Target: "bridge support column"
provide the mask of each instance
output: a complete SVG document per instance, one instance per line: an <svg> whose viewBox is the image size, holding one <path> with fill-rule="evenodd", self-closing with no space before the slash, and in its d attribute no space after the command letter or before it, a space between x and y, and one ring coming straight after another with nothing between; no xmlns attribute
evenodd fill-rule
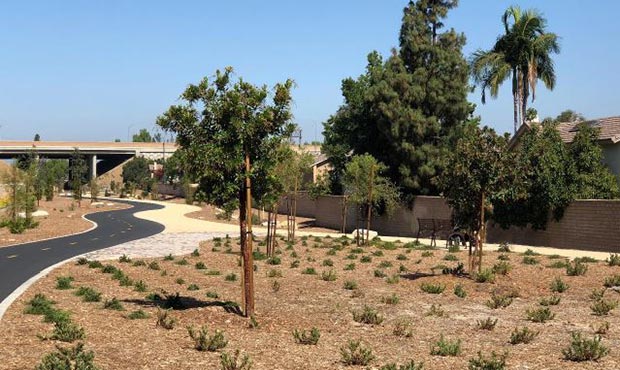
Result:
<svg viewBox="0 0 620 370"><path fill-rule="evenodd" d="M90 179L96 179L97 175L97 155L93 154L90 158Z"/></svg>

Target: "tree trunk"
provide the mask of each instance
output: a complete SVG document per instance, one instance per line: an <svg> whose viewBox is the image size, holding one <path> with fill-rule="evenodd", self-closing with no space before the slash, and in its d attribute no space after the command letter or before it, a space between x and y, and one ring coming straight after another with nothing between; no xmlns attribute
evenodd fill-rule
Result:
<svg viewBox="0 0 620 370"><path fill-rule="evenodd" d="M297 201L298 183L298 179L296 178L295 180L293 197L292 202L292 222L291 237L290 242L294 242L295 238L296 224L296 212L297 208L296 206Z"/></svg>
<svg viewBox="0 0 620 370"><path fill-rule="evenodd" d="M519 116L518 118L519 102L518 91L517 72L513 68L512 94L513 92L513 108L514 122L513 120L514 128L514 133L515 135L518 129Z"/></svg>
<svg viewBox="0 0 620 370"><path fill-rule="evenodd" d="M251 191L250 168L250 163L249 154L246 149L245 160L245 172L246 176L244 186L240 196L240 207L239 220L241 241L240 239L242 262L242 285L243 289L242 302L245 316L249 317L253 315L255 306L254 297L253 266L252 243L251 203Z"/></svg>
<svg viewBox="0 0 620 370"><path fill-rule="evenodd" d="M485 233L485 194L483 191L481 195L480 206L481 206L480 213L480 222L478 235L479 239L478 246L478 272L481 272L482 268L482 259L483 253L482 251Z"/></svg>
<svg viewBox="0 0 620 370"><path fill-rule="evenodd" d="M341 199L343 199L342 208L342 220L341 224L342 226L341 231L344 235L346 233L346 229L347 213L347 200L346 195Z"/></svg>
<svg viewBox="0 0 620 370"><path fill-rule="evenodd" d="M366 245L370 244L369 243L369 236L371 220L372 206L373 198L373 194L374 172L374 165L371 165L369 180L368 204L367 214L366 237Z"/></svg>

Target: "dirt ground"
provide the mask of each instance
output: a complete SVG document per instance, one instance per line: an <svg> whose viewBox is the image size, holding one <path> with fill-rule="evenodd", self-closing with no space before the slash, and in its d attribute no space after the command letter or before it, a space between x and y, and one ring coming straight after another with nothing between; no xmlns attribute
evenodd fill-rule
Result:
<svg viewBox="0 0 620 370"><path fill-rule="evenodd" d="M82 201L81 207L77 207L77 203L74 204L73 199L56 196L53 201L47 201L41 200L39 210L47 211L49 215L45 217L38 217L34 219L40 224L35 228L26 230L21 234L11 234L8 228L0 228L0 247L10 246L10 245L66 235L86 230L92 227L92 223L87 221L82 218L83 215L90 213L115 209L121 209L130 207L124 204L116 203L112 206L106 205L109 201L105 201L103 207L98 208L91 206L90 200L86 199Z"/></svg>
<svg viewBox="0 0 620 370"><path fill-rule="evenodd" d="M31 369L60 342L40 340L36 335L50 333L52 325L43 322L41 316L23 314L26 302L40 291L58 303L56 307L71 311L73 321L86 329L86 348L95 351L95 362L103 369L220 369L219 353L196 351L185 327L206 325L210 333L221 329L229 343L220 353L239 349L251 357L254 369L364 369L368 367L346 367L341 361L340 348L350 340L359 340L372 351L375 358L368 368L378 368L390 362L423 361L426 369L463 369L478 352L508 352L507 369L620 369L620 309L602 317L591 315L592 289L602 289L604 278L620 273L620 267L610 267L605 262L589 263L585 276L567 276L565 269L547 267L562 259L534 256L538 264L523 264L523 254L507 253L512 270L505 276L497 275L494 283L478 283L469 278L442 274L440 265L454 267L459 261L445 261L446 249L428 251L417 248L369 246L359 250L331 239L310 239L288 248L280 241L281 265L272 265L263 260L256 262L256 319L261 326L250 329L248 320L221 307L226 300L240 302L240 283L226 281L225 276L234 272L239 276L237 245L232 241L232 251L227 253L225 244L214 249L214 241L201 243L199 256L186 256L187 265L156 258L161 270L115 261L110 262L134 280L144 280L147 292L137 292L131 287L121 287L109 274L73 262L60 267L34 285L10 307L0 325L0 369ZM562 350L569 345L571 331L582 331L588 339L594 336L593 325L610 322L610 330L603 336L602 343L610 349L609 355L596 362L571 362L563 359ZM178 321L171 331L156 326L157 306L145 298L149 292L179 292L187 307L170 313ZM534 323L526 319L526 310L540 308L539 299L553 295L549 285L558 276L569 285L558 306L549 306L556 318L544 323ZM103 303L85 303L72 293L79 287L91 287L103 293L103 300L117 297L126 311L111 311L102 308ZM461 340L461 354L453 357L432 356L429 349L443 335L450 340ZM370 325L354 322L352 312L366 305L376 309L385 319L380 325ZM296 329L309 329L317 326L321 335L317 345L297 345L291 333ZM513 330L525 326L540 333L530 344L510 345L509 340ZM485 304L493 293L512 292L519 296L505 309L491 309ZM396 323L404 318L411 321L411 337L396 336L393 332ZM58 290L53 287L58 276L70 276L75 279L72 290ZM446 284L442 294L424 293L420 287L426 283ZM477 328L477 321L490 317L498 320L493 332ZM140 308L151 314L149 319L129 320L125 315ZM486 268L498 263L499 252L487 252L484 258ZM446 314L442 317L428 315L432 304L441 306ZM466 298L459 298L452 292L459 283L467 293ZM324 281L321 274L330 270L336 274L336 281ZM400 299L396 305L382 302L393 293ZM355 281L359 288L347 291L343 286L346 281ZM605 299L618 300L617 293L608 288ZM454 254L467 266L467 253L462 251ZM317 275L301 274L308 267L315 267ZM385 271L386 277L375 277L375 270ZM208 269L196 269L196 262L203 262ZM207 292L216 292L220 298L207 298ZM350 263L355 263L355 270L343 270ZM197 284L199 290L188 290L189 284ZM299 267L290 265L298 259ZM399 272L401 264L407 271Z"/></svg>

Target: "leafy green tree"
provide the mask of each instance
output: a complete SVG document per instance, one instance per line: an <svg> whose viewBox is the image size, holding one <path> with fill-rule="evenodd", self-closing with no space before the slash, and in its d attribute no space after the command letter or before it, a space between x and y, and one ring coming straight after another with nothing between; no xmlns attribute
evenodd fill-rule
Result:
<svg viewBox="0 0 620 370"><path fill-rule="evenodd" d="M532 107L530 108L528 108L526 112L526 121L529 122L533 121L538 117L538 113L536 109Z"/></svg>
<svg viewBox="0 0 620 370"><path fill-rule="evenodd" d="M297 152L293 150L287 145L280 148L284 151L280 156L280 161L275 168L276 171L275 176L281 184L282 194L286 195L287 211L288 241L292 241L295 237L295 232L297 201L298 192L302 188L304 176L310 171L314 158L310 153L304 152Z"/></svg>
<svg viewBox="0 0 620 370"><path fill-rule="evenodd" d="M153 138L147 129L140 129L138 133L133 135L132 140L134 142L154 142Z"/></svg>
<svg viewBox="0 0 620 370"><path fill-rule="evenodd" d="M583 115L572 110L568 109L563 111L555 118L555 122L559 123L568 122L576 122L585 121L586 119Z"/></svg>
<svg viewBox="0 0 620 370"><path fill-rule="evenodd" d="M399 194L393 183L386 177L382 175L388 168L369 154L367 154L353 156L346 166L344 179L345 191L348 201L358 205L365 218L366 224L366 235L361 236L367 245L369 242L369 235L373 210L375 213L383 211L390 215L396 207L398 202ZM360 238L358 234L358 243Z"/></svg>
<svg viewBox="0 0 620 370"><path fill-rule="evenodd" d="M91 196L91 203L98 201L98 198L100 191L99 185L96 179L91 179L89 183L89 188Z"/></svg>
<svg viewBox="0 0 620 370"><path fill-rule="evenodd" d="M325 141L323 148L329 156L334 169L329 176L334 191L340 190L347 158L351 155L368 153L388 167L386 173L393 182L398 184L406 200L417 194L438 194L437 181L445 163L448 141L454 128L462 124L473 109L467 101L468 83L468 65L462 54L465 37L452 29L442 32L443 20L450 9L456 6L457 0L439 1L422 0L410 3L405 7L399 38L399 46L385 62L376 51L369 55L366 73L355 80L350 78L343 81L341 89L346 103L324 124Z"/></svg>
<svg viewBox="0 0 620 370"><path fill-rule="evenodd" d="M578 199L608 199L620 197L620 192L618 180L603 163L603 150L597 142L599 133L599 129L583 123L578 125L578 130L569 148L569 153L575 168L575 197Z"/></svg>
<svg viewBox="0 0 620 370"><path fill-rule="evenodd" d="M151 173L149 167L150 161L143 157L134 157L123 166L122 173L123 182L130 188L134 188L136 187L144 191L150 191L149 186L151 177Z"/></svg>
<svg viewBox="0 0 620 370"><path fill-rule="evenodd" d="M35 133L34 140L35 141L40 141L41 139L40 135L37 133L36 135Z"/></svg>
<svg viewBox="0 0 620 370"><path fill-rule="evenodd" d="M507 137L498 136L493 129L486 127L481 128L473 121L462 130L462 135L450 157L448 165L442 176L442 188L448 204L452 207L454 222L465 230L471 231L476 238L474 258L470 255L469 267L472 273L477 265L479 272L482 265L482 248L485 237L487 220L485 215L490 208L494 199L501 199L507 187L513 186L510 176L508 164Z"/></svg>
<svg viewBox="0 0 620 370"><path fill-rule="evenodd" d="M291 124L291 89L294 83L290 80L276 84L271 93L266 86L258 87L240 78L233 80L233 70L229 67L222 72L218 70L213 79L205 78L196 85L190 84L181 96L182 104L172 106L157 119L157 124L167 131L178 134L176 140L183 154L188 175L197 182L207 201L229 212L236 208L239 212L243 278L243 306L246 317L254 313L254 293L252 247L251 228L251 198L261 199L267 187L263 184L269 176L274 165L273 155L284 136L289 136L295 126Z"/></svg>
<svg viewBox="0 0 620 370"><path fill-rule="evenodd" d="M482 94L482 103L486 103L486 91L488 90L493 98L497 97L501 85L510 78L512 82L514 125L515 133L520 125L526 121L527 101L531 94L532 102L535 98L536 85L539 78L551 91L555 86L556 76L551 54L558 53L560 49L557 34L546 32L547 21L539 12L532 10L522 10L516 6L512 6L507 9L502 18L505 31L504 35L500 36L490 50L478 50L472 56L470 63L474 82L480 86Z"/></svg>
<svg viewBox="0 0 620 370"><path fill-rule="evenodd" d="M84 157L79 150L80 149L75 148L70 159L70 180L71 186L73 193L73 197L77 202L79 207L81 207L81 203L84 183L85 185L87 181L86 179L88 171L88 166Z"/></svg>
<svg viewBox="0 0 620 370"><path fill-rule="evenodd" d="M68 161L64 160L56 159L46 159L41 169L45 177L45 192L46 200L50 201L53 200L54 194L54 187L56 187L59 191L63 189L66 180L68 175Z"/></svg>

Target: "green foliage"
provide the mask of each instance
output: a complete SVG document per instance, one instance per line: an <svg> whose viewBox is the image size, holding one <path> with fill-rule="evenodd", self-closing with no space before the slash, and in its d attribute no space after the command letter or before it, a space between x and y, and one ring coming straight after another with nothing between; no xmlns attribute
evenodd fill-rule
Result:
<svg viewBox="0 0 620 370"><path fill-rule="evenodd" d="M544 297L540 299L539 304L543 306L550 306L557 305L560 303L561 299L561 297L557 295L553 295L549 297Z"/></svg>
<svg viewBox="0 0 620 370"><path fill-rule="evenodd" d="M193 326L188 326L187 330L190 337L194 342L194 346L196 350L201 351L206 351L213 352L226 347L227 343L228 343L221 331L217 330L215 332L213 335L209 335L208 330L206 326L202 326L197 332Z"/></svg>
<svg viewBox="0 0 620 370"><path fill-rule="evenodd" d="M394 293L391 293L393 294L389 296L385 296L381 297L381 302L387 304L393 305L398 304L400 300L398 296Z"/></svg>
<svg viewBox="0 0 620 370"><path fill-rule="evenodd" d="M491 271L495 274L503 275L507 275L513 267L508 262L502 261L495 264L494 265Z"/></svg>
<svg viewBox="0 0 620 370"><path fill-rule="evenodd" d="M141 129L140 129L138 133L133 135L132 137L132 141L135 142L154 142L153 138L147 129L143 128Z"/></svg>
<svg viewBox="0 0 620 370"><path fill-rule="evenodd" d="M620 275L616 274L615 274L612 276L606 277L604 281L604 286L609 288L614 287L620 286Z"/></svg>
<svg viewBox="0 0 620 370"><path fill-rule="evenodd" d="M189 291L195 291L200 290L200 288L197 284L193 284L193 283L189 285L187 289Z"/></svg>
<svg viewBox="0 0 620 370"><path fill-rule="evenodd" d="M446 312L445 311L440 304L438 305L432 304L430 308L425 314L425 316L431 316L442 317L446 316Z"/></svg>
<svg viewBox="0 0 620 370"><path fill-rule="evenodd" d="M357 282L349 280L347 280L346 282L345 280L344 286L343 284L344 289L349 290L354 290L358 288L358 286Z"/></svg>
<svg viewBox="0 0 620 370"><path fill-rule="evenodd" d="M403 337L412 337L413 333L411 328L413 324L412 320L406 317L402 317L398 319L395 322L393 330L393 334L396 336Z"/></svg>
<svg viewBox="0 0 620 370"><path fill-rule="evenodd" d="M225 276L225 281L232 282L234 282L238 280L238 278L236 274L234 273L230 273Z"/></svg>
<svg viewBox="0 0 620 370"><path fill-rule="evenodd" d="M151 173L149 169L149 160L144 157L140 157L136 156L125 164L122 169L122 173L123 183L132 188L136 187L147 192L150 191L151 177Z"/></svg>
<svg viewBox="0 0 620 370"><path fill-rule="evenodd" d="M235 350L233 355L227 354L229 353L223 352L220 356L220 362L222 370L250 370L251 368L252 362L247 354L244 354L242 358L239 358L240 354L240 350Z"/></svg>
<svg viewBox="0 0 620 370"><path fill-rule="evenodd" d="M342 361L345 365L350 366L365 366L369 364L376 357L372 354L372 350L363 346L359 340L349 340L347 344L340 349Z"/></svg>
<svg viewBox="0 0 620 370"><path fill-rule="evenodd" d="M97 370L99 369L93 362L95 354L91 351L84 351L84 343L79 343L74 347L69 348L57 347L57 351L47 354L35 368L35 370Z"/></svg>
<svg viewBox="0 0 620 370"><path fill-rule="evenodd" d="M523 257L522 262L523 264L530 265L535 265L539 263L538 261L539 260L534 257L526 255L526 256Z"/></svg>
<svg viewBox="0 0 620 370"><path fill-rule="evenodd" d="M489 317L484 320L477 320L477 328L481 330L485 330L492 331L495 327L498 321L498 319L493 319Z"/></svg>
<svg viewBox="0 0 620 370"><path fill-rule="evenodd" d="M157 317L156 326L169 330L173 329L175 324L176 324L176 319L170 315L170 311L169 309L165 309L165 310L158 309L157 313Z"/></svg>
<svg viewBox="0 0 620 370"><path fill-rule="evenodd" d="M574 260L572 264L571 263L567 264L566 270L566 274L569 276L580 276L585 275L586 271L587 273L588 266L584 263L578 260Z"/></svg>
<svg viewBox="0 0 620 370"><path fill-rule="evenodd" d="M83 186L87 183L87 178L88 166L84 157L76 147L73 153L69 162L69 168L70 180L71 188L73 192L73 198L80 203L82 199Z"/></svg>
<svg viewBox="0 0 620 370"><path fill-rule="evenodd" d="M59 341L71 343L77 340L85 339L85 330L81 327L69 321L59 321L54 323L54 327L51 335L47 336L41 336L41 339L59 340Z"/></svg>
<svg viewBox="0 0 620 370"><path fill-rule="evenodd" d="M106 309L121 311L125 310L121 303L118 299L114 297L110 300L106 300L104 303L103 307Z"/></svg>
<svg viewBox="0 0 620 370"><path fill-rule="evenodd" d="M474 275L475 281L478 283L493 283L495 280L495 275L492 269L483 269L483 270L479 272Z"/></svg>
<svg viewBox="0 0 620 370"><path fill-rule="evenodd" d="M56 279L56 289L63 290L72 289L71 283L74 281L73 277L69 276L58 276Z"/></svg>
<svg viewBox="0 0 620 370"><path fill-rule="evenodd" d="M342 82L342 92L346 103L324 123L324 148L333 166L330 177L333 192L342 193L341 182L349 153L359 154L368 153L387 165L391 181L400 186L404 198L408 199L417 194L438 194L437 179L445 165L445 156L449 146L448 140L454 127L459 126L473 109L467 101L468 83L468 67L461 50L465 43L465 36L453 30L444 30L442 20L457 2L411 2L405 7L399 40L399 47L385 62L377 52L369 54L366 73L356 79L348 78Z"/></svg>
<svg viewBox="0 0 620 370"><path fill-rule="evenodd" d="M569 346L561 351L566 360L579 362L586 361L596 361L607 355L609 353L609 349L602 344L600 336L596 336L592 339L584 338L580 332L573 332L571 335L571 342Z"/></svg>
<svg viewBox="0 0 620 370"><path fill-rule="evenodd" d="M355 263L350 263L346 265L345 264L344 270L346 271L350 271L355 270L356 266Z"/></svg>
<svg viewBox="0 0 620 370"><path fill-rule="evenodd" d="M379 368L379 370L423 370L424 366L423 362L418 363L416 364L414 360L411 360L407 362L400 365L398 365L395 363L391 363L384 365Z"/></svg>
<svg viewBox="0 0 620 370"><path fill-rule="evenodd" d="M507 351L502 354L498 355L493 350L488 358L482 355L482 351L479 351L476 358L470 359L468 363L468 370L502 370L506 369L506 362L508 355Z"/></svg>
<svg viewBox="0 0 620 370"><path fill-rule="evenodd" d="M377 325L381 324L384 320L383 316L379 314L376 310L366 305L365 304L361 310L354 310L352 313L354 321L361 323L372 325Z"/></svg>
<svg viewBox="0 0 620 370"><path fill-rule="evenodd" d="M508 306L512 303L513 299L512 297L505 295L501 295L495 294L493 293L488 301L485 303L488 307L493 309L504 308Z"/></svg>
<svg viewBox="0 0 620 370"><path fill-rule="evenodd" d="M299 330L295 329L292 333L296 343L304 345L316 345L320 338L320 332L318 328L314 327L309 330L310 331L304 330Z"/></svg>
<svg viewBox="0 0 620 370"><path fill-rule="evenodd" d="M421 283L420 288L423 292L431 294L438 294L442 293L445 289L446 288L445 284L436 283L438 284L430 283Z"/></svg>
<svg viewBox="0 0 620 370"><path fill-rule="evenodd" d="M457 284L454 288L454 293L457 297L461 298L465 298L467 296L467 292L466 292L461 284Z"/></svg>
<svg viewBox="0 0 620 370"><path fill-rule="evenodd" d="M612 253L608 259L606 261L609 266L620 266L620 254L614 253Z"/></svg>
<svg viewBox="0 0 620 370"><path fill-rule="evenodd" d="M38 293L27 303L23 313L29 314L40 315L44 314L52 309L55 302L48 299L44 294Z"/></svg>
<svg viewBox="0 0 620 370"><path fill-rule="evenodd" d="M616 300L617 301L606 300L601 298L601 299L596 300L590 307L592 311L593 314L597 316L604 316L608 315L610 311L618 307L618 301Z"/></svg>
<svg viewBox="0 0 620 370"><path fill-rule="evenodd" d="M550 290L553 292L558 293L562 293L567 290L568 290L569 286L568 284L563 281L560 277L556 277L552 282L550 286Z"/></svg>
<svg viewBox="0 0 620 370"><path fill-rule="evenodd" d="M302 274L312 275L316 275L317 273L314 267L309 267L302 271Z"/></svg>
<svg viewBox="0 0 620 370"><path fill-rule="evenodd" d="M80 287L75 293L75 295L80 296L81 296L83 301L86 302L97 302L101 301L101 293L89 287Z"/></svg>
<svg viewBox="0 0 620 370"><path fill-rule="evenodd" d="M133 311L127 315L127 318L131 320L144 319L146 319L150 317L150 315L146 312L141 309L138 310L134 311Z"/></svg>
<svg viewBox="0 0 620 370"><path fill-rule="evenodd" d="M533 322L542 323L553 319L556 315L547 307L543 307L530 310L529 309L526 311L526 315L529 320Z"/></svg>
<svg viewBox="0 0 620 370"><path fill-rule="evenodd" d="M539 334L539 332L530 330L527 326L520 329L515 328L511 335L510 339L510 343L514 345L521 344L527 344L533 341Z"/></svg>
<svg viewBox="0 0 620 370"><path fill-rule="evenodd" d="M450 340L446 340L442 334L439 340L432 345L431 348L430 354L434 356L458 356L461 351L461 341L460 339L452 341Z"/></svg>

